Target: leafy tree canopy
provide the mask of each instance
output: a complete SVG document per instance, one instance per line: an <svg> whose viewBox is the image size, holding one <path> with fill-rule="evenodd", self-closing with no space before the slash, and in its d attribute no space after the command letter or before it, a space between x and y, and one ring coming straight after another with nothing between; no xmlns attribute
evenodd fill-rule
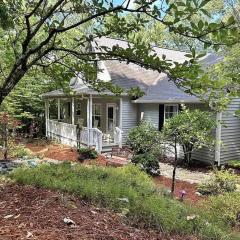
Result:
<svg viewBox="0 0 240 240"><path fill-rule="evenodd" d="M167 73L172 79L185 78L190 81L200 72L200 68L197 64L197 60L200 56L192 49L190 60L182 64L172 63L165 60L165 56L157 57L149 44L144 44L140 41L136 41L125 49L118 46L108 47L97 46L93 51L92 44L99 37L116 33L126 40L130 33L137 33L143 27L147 27L153 20L162 24L169 32L202 42L205 48L211 46L217 50L221 45L232 45L238 41L239 33L234 15L222 20L207 20L206 16L212 15L206 10L210 0L183 0L179 1L163 0L135 0L133 7L130 0L121 0L116 4L112 1L104 0L100 1L92 0L88 1L70 0L0 0L0 50L1 54L0 65L0 104L24 76L26 81L31 74L43 73L59 82L68 81L79 72L84 73L86 84L97 85L98 81L94 78L96 69L94 62L98 60L110 59L132 62L144 67ZM107 20L111 16L111 21Z"/></svg>
<svg viewBox="0 0 240 240"><path fill-rule="evenodd" d="M163 136L165 136L165 139L171 143L174 143L175 141L181 145L183 149L185 162L189 164L191 162L192 154L195 151L203 147L211 148L214 144L214 139L212 135L212 131L215 126L216 122L214 118L212 113L205 111L201 111L198 109L191 111L185 107L184 107L182 112L174 117L167 120L162 131L163 131Z"/></svg>

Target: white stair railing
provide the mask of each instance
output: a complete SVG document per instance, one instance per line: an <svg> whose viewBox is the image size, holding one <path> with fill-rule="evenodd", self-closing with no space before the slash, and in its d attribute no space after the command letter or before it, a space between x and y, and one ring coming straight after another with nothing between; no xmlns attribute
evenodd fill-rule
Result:
<svg viewBox="0 0 240 240"><path fill-rule="evenodd" d="M90 139L90 146L94 146L97 152L100 153L101 153L102 149L102 141L103 133L97 128L91 128L90 130L89 128L90 135L89 133Z"/></svg>
<svg viewBox="0 0 240 240"><path fill-rule="evenodd" d="M122 145L122 131L119 127L115 127L114 132L114 144L120 145L119 146L121 149Z"/></svg>
<svg viewBox="0 0 240 240"><path fill-rule="evenodd" d="M88 138L88 131L89 133L88 128L84 127L80 130L80 143L85 145L89 145Z"/></svg>
<svg viewBox="0 0 240 240"><path fill-rule="evenodd" d="M80 133L80 143L88 146L89 147L94 147L98 153L101 153L102 149L102 137L103 135L101 131L97 128L93 128L87 129L89 128L83 128Z"/></svg>

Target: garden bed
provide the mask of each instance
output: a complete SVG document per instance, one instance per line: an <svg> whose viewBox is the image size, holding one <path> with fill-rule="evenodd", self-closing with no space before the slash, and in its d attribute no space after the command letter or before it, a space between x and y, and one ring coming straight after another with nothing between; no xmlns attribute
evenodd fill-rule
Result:
<svg viewBox="0 0 240 240"><path fill-rule="evenodd" d="M176 180L174 195L177 199L180 195L180 191L184 190L186 193L185 197L183 198L187 201L192 203L197 202L206 198L207 197L201 196L200 196L196 194L198 186L197 184L192 184L188 182L179 180ZM154 182L159 186L163 186L169 189L169 191L170 191L172 183L172 180L163 176L156 176L158 177L154 177Z"/></svg>
<svg viewBox="0 0 240 240"><path fill-rule="evenodd" d="M64 160L77 161L78 153L76 149L70 147L57 144L42 144L28 143L30 144L26 144L26 147L30 149L33 153L38 154L42 153L43 156L47 158L64 161ZM176 185L175 196L178 197L181 190L185 190L187 194L186 195L186 200L191 202L195 202L203 199L203 197L196 194L197 188L197 184L192 184L185 181L176 180ZM109 165L107 160L103 155L99 155L96 160L86 160L85 159L84 164L90 165L105 166ZM165 187L169 189L171 188L171 180L172 179L161 176L154 178L154 181L157 185ZM116 164L115 164L111 164L111 166L120 166Z"/></svg>
<svg viewBox="0 0 240 240"><path fill-rule="evenodd" d="M40 188L10 184L11 185L2 186L0 190L0 239L27 239L50 240L55 239L62 240L73 239L71 240L90 239L114 239L118 240L133 239L150 239L154 240L167 239L178 240L183 239L179 236L164 236L159 232L135 228L127 225L123 218L112 212L103 208L97 208L91 205L87 202L67 194L61 194L55 191L51 191ZM76 223L76 226L72 227L64 223L63 218L68 217ZM196 238L187 237L184 239L195 240Z"/></svg>

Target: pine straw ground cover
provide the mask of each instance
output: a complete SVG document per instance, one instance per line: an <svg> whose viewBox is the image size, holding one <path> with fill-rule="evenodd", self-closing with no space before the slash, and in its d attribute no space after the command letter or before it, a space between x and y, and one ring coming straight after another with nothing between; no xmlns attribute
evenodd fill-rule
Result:
<svg viewBox="0 0 240 240"><path fill-rule="evenodd" d="M106 209L102 208L98 208L85 201L71 195L29 186L23 186L15 184L8 184L0 187L0 240L7 240L33 239L42 240L82 240L93 239L98 240L102 239L107 240L125 240L129 239L144 240L149 239L156 240L167 239L178 240L183 239L179 236L168 236L158 232L136 228L127 225L125 219ZM76 226L72 227L65 224L62 220L67 216L76 223ZM187 237L188 240L195 240L194 237Z"/></svg>
<svg viewBox="0 0 240 240"><path fill-rule="evenodd" d="M16 180L19 183L33 185L36 187L41 187L58 190L74 194L99 206L105 207L123 215L128 222L133 226L148 229L154 229L164 233L182 235L182 239L186 239L186 236L194 235L201 239L214 239L218 240L223 239L232 239L227 225L221 220L221 216L211 215L211 213L206 213L198 209L165 196L163 192L156 188L152 180L144 173L134 166L130 166L119 168L108 168L79 165L72 166L65 163L58 165L41 165L35 169L24 168L20 168L11 174L11 178ZM154 237L145 239L156 239Z"/></svg>

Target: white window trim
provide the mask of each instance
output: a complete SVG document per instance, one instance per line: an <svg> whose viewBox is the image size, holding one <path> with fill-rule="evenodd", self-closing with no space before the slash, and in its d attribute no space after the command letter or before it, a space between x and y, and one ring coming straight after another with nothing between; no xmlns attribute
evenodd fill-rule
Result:
<svg viewBox="0 0 240 240"><path fill-rule="evenodd" d="M92 106L92 111L93 125L94 125L95 116L101 117L100 118L100 124L99 128L103 127L102 126L102 104L100 103L93 103ZM97 114L97 116L94 111L95 107L95 106L99 106L100 108L100 115Z"/></svg>
<svg viewBox="0 0 240 240"><path fill-rule="evenodd" d="M164 104L164 125L166 120L165 118L166 114L166 106L176 106L177 108L177 116L179 113L179 104Z"/></svg>

